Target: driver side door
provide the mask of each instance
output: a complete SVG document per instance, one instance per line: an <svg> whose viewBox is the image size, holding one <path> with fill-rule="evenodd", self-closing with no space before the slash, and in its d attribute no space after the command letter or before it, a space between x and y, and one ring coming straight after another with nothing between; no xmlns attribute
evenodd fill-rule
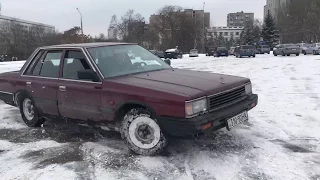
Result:
<svg viewBox="0 0 320 180"><path fill-rule="evenodd" d="M58 86L58 106L61 116L72 119L85 120L100 121L102 116L101 109L101 98L102 82L94 82L91 80L85 79L85 80L78 78L78 71L92 69L92 68L81 49L71 49L69 50L65 50L63 59L62 64L62 72L60 75Z"/></svg>

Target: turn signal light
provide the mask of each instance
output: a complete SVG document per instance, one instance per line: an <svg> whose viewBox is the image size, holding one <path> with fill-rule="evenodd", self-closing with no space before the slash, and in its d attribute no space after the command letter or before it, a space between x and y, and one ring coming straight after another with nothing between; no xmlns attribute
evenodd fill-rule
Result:
<svg viewBox="0 0 320 180"><path fill-rule="evenodd" d="M202 130L204 130L208 129L212 127L212 122L205 124L201 126Z"/></svg>

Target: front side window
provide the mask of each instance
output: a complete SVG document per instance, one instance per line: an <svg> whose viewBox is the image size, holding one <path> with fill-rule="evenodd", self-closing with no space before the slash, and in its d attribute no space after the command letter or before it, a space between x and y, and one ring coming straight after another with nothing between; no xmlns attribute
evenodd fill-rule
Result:
<svg viewBox="0 0 320 180"><path fill-rule="evenodd" d="M162 60L150 52L143 48L137 45L119 45L115 46L105 46L101 47L87 48L94 61L97 65L100 70L105 77L114 77L133 74L162 70L172 68Z"/></svg>
<svg viewBox="0 0 320 180"><path fill-rule="evenodd" d="M64 59L63 73L62 77L66 79L79 80L80 80L80 79L78 76L78 71L84 70L91 69L86 59L84 54L79 50L68 50L70 51L66 51ZM93 81L91 80L86 80L89 81ZM85 79L81 79L82 80L84 80Z"/></svg>
<svg viewBox="0 0 320 180"><path fill-rule="evenodd" d="M59 74L59 72L60 60L62 55L62 51L48 51L44 58L42 60L42 58L38 61L33 70L32 75L39 76L47 77L58 78Z"/></svg>

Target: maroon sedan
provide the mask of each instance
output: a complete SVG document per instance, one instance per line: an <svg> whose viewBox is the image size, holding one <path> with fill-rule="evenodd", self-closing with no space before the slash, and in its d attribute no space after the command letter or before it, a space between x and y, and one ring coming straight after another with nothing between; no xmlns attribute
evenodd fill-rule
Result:
<svg viewBox="0 0 320 180"><path fill-rule="evenodd" d="M68 120L74 120L111 128L120 132L128 147L136 153L146 155L153 155L164 149L167 144L169 136L194 136L212 130L217 130L225 127L229 130L248 120L248 111L257 105L258 96L252 93L252 88L250 80L246 78L211 73L177 69L171 67L164 61L138 45L123 43L91 43L87 44L75 44L51 46L38 48L30 57L20 71L0 74L0 98L6 103L18 107L25 123L31 127L40 127L46 119L57 118Z"/></svg>

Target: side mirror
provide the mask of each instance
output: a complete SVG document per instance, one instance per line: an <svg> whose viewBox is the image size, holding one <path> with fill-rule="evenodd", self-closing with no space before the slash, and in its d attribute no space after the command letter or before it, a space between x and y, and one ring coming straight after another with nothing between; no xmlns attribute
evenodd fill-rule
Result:
<svg viewBox="0 0 320 180"><path fill-rule="evenodd" d="M169 65L171 65L171 60L170 59L166 59L163 61Z"/></svg>
<svg viewBox="0 0 320 180"><path fill-rule="evenodd" d="M94 82L99 82L99 78L97 74L93 71L90 69L86 69L84 70L80 70L76 73L78 73L78 76L79 80L92 80Z"/></svg>

